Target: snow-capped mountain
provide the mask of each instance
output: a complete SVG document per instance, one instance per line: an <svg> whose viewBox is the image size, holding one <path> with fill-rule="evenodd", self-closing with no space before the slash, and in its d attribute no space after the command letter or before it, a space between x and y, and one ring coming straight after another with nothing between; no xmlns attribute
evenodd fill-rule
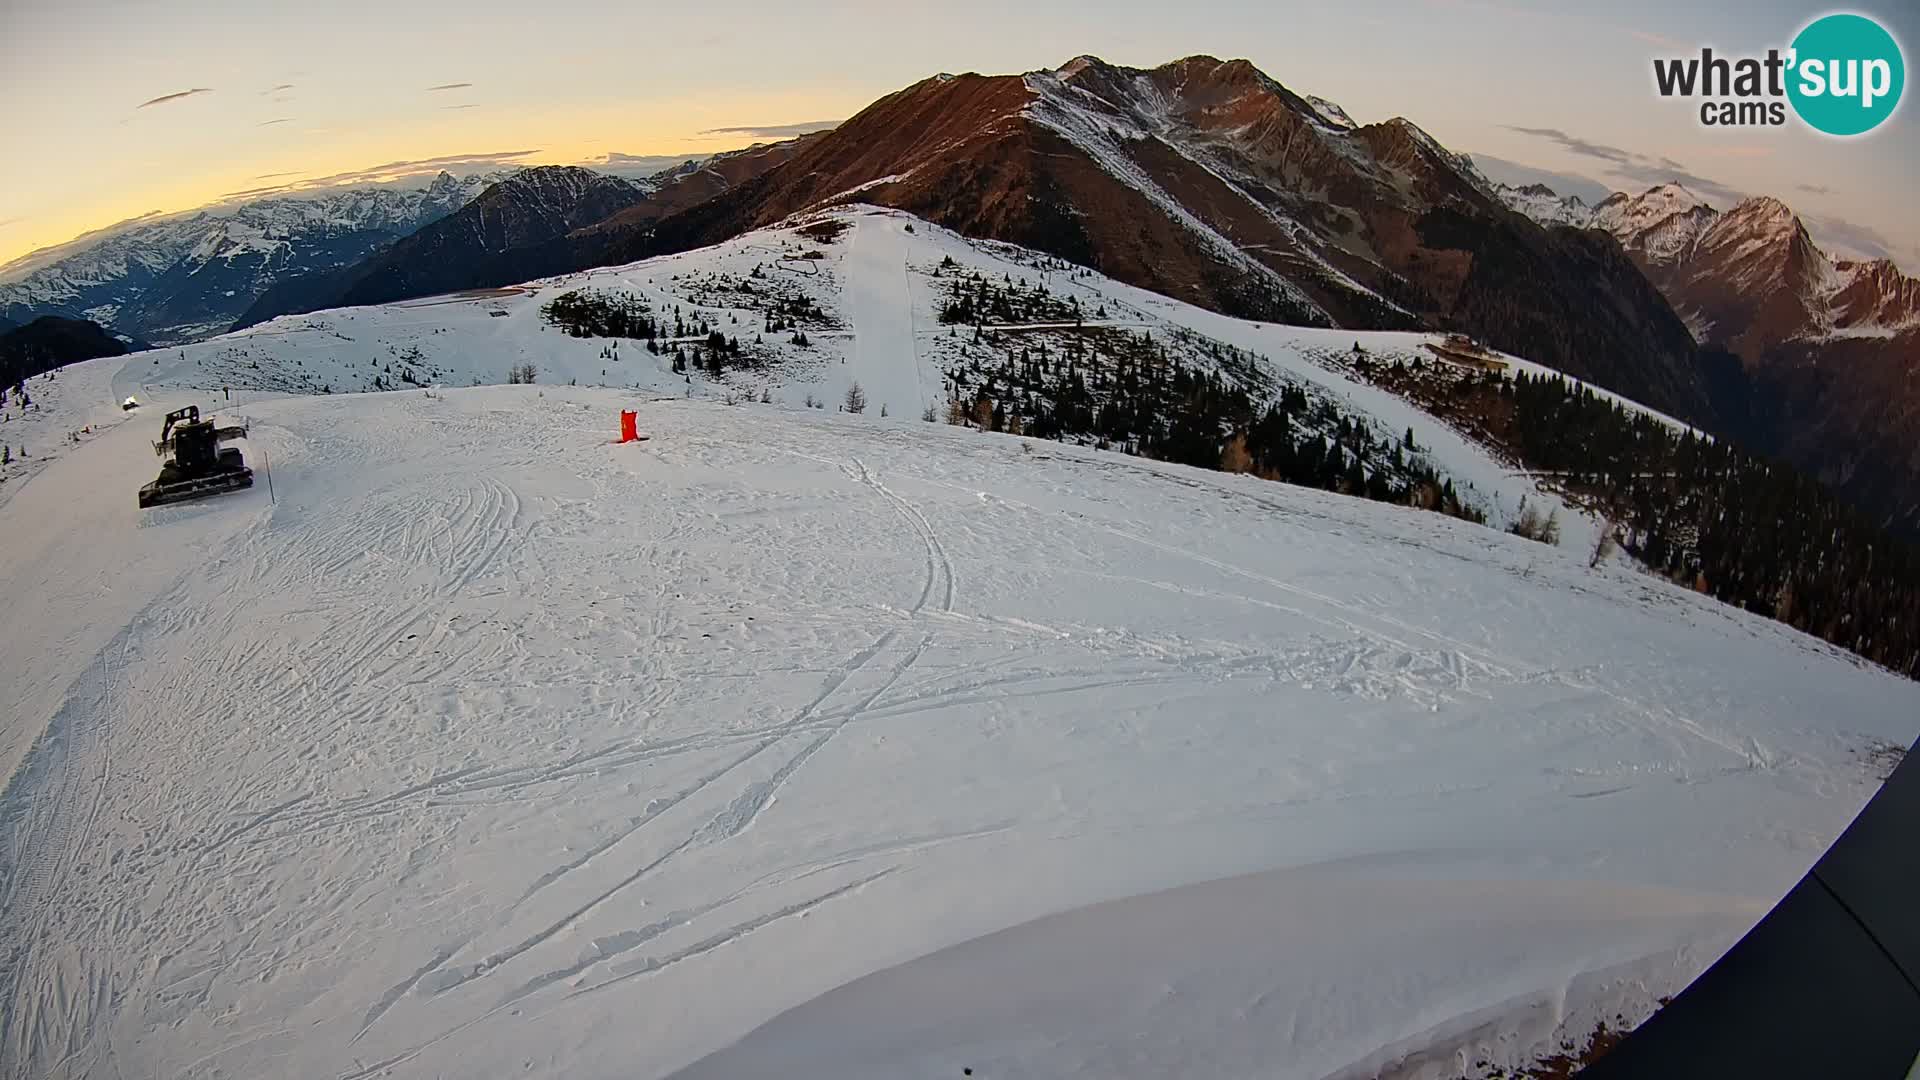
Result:
<svg viewBox="0 0 1920 1080"><path fill-rule="evenodd" d="M1750 198L1717 215L1678 262L1648 270L1701 340L1731 352L1742 374L1730 383L1744 411L1726 410L1733 432L1795 464L1846 496L1876 520L1911 536L1920 529L1920 459L1912 452L1920 433L1920 282L1885 260L1835 259L1817 246L1793 210L1776 199Z"/></svg>
<svg viewBox="0 0 1920 1080"><path fill-rule="evenodd" d="M1698 337L1755 360L1786 340L1855 336L1884 336L1920 327L1920 282L1901 273L1889 260L1838 259L1821 250L1792 208L1774 197L1748 197L1721 212L1679 185L1666 183L1636 196L1616 194L1597 207L1590 225L1612 233L1694 329Z"/></svg>
<svg viewBox="0 0 1920 1080"><path fill-rule="evenodd" d="M1615 193L1582 220L1575 207L1543 190L1501 189L1502 201L1537 220L1600 229L1612 235L1703 344L1724 352L1711 359L1714 410L1722 430L1761 450L1780 456L1817 477L1883 524L1910 534L1920 527L1920 464L1910 451L1920 433L1920 393L1920 282L1888 261L1837 258L1819 248L1793 209L1775 197L1749 197L1721 211L1681 185L1668 183L1634 195Z"/></svg>
<svg viewBox="0 0 1920 1080"><path fill-rule="evenodd" d="M474 287L495 286L606 261L594 254L595 237L646 227L660 217L696 206L731 186L751 179L782 162L814 135L756 146L680 163L637 182L582 167L553 166L524 169L500 181L457 211L362 259L331 272L287 280L263 293L234 324L248 326L281 315L344 305L376 303Z"/></svg>
<svg viewBox="0 0 1920 1080"><path fill-rule="evenodd" d="M644 206L637 207L624 218L629 221L635 216L657 218L694 206L728 188L753 179L787 160L798 150L816 140L823 132L815 132L775 142L762 143L701 158L692 158L646 178L651 196Z"/></svg>
<svg viewBox="0 0 1920 1080"><path fill-rule="evenodd" d="M1590 209L1577 197L1562 198L1545 185L1495 186L1503 203L1541 223L1600 229L1610 233L1677 309L1698 338L1755 356L1786 340L1835 336L1887 336L1920 326L1920 281L1904 274L1890 261L1835 258L1819 248L1793 210L1779 199L1763 196L1745 199L1723 211L1679 183L1664 183L1633 195L1617 192Z"/></svg>
<svg viewBox="0 0 1920 1080"><path fill-rule="evenodd" d="M238 321L244 326L279 314L486 286L712 244L812 207L857 199L905 209L970 235L1018 243L1215 310L1266 321L1360 328L1457 327L1681 415L1705 416L1708 397L1691 361L1691 336L1639 274L1606 247L1534 229L1503 212L1495 186L1472 164L1402 117L1361 126L1334 103L1296 94L1246 61L1195 56L1150 69L1125 68L1083 55L1059 67L1020 75L940 75L886 96L834 130L684 165L653 177L643 198L609 180L610 198L585 200L573 187L552 197L503 187L499 212L487 198L356 265L289 280L263 294Z"/></svg>
<svg viewBox="0 0 1920 1080"><path fill-rule="evenodd" d="M1581 224L1606 230L1646 269L1669 267L1687 258L1700 236L1716 218L1717 210L1706 200L1677 183L1665 183L1633 196L1617 192L1596 206L1590 220Z"/></svg>
<svg viewBox="0 0 1920 1080"><path fill-rule="evenodd" d="M1652 267L1668 266L1688 255L1698 237L1718 215L1715 206L1678 183L1658 184L1637 195L1617 191L1592 207L1576 196L1563 197L1547 185L1539 183L1521 186L1496 185L1494 190L1504 204L1542 224L1602 229L1613 235L1640 265Z"/></svg>
<svg viewBox="0 0 1920 1080"><path fill-rule="evenodd" d="M511 249L537 244L604 219L646 198L657 185L631 181L572 166L526 168L495 184L458 211L417 231L353 270L356 279L339 300L346 304L373 303L458 289L473 284L474 266Z"/></svg>
<svg viewBox="0 0 1920 1080"><path fill-rule="evenodd" d="M1832 333L1841 336L1856 334L1871 336L1890 331L1899 332L1920 327L1920 279L1906 274L1890 259L1855 260L1834 258L1827 293Z"/></svg>
<svg viewBox="0 0 1920 1080"><path fill-rule="evenodd" d="M1351 130L1359 126L1341 106L1327 99L1309 94L1303 97L1327 123L1334 127Z"/></svg>
<svg viewBox="0 0 1920 1080"><path fill-rule="evenodd" d="M1718 212L1709 202L1677 183L1660 183L1637 195L1617 191L1592 207L1576 196L1562 196L1543 183L1516 187L1499 183L1494 189L1505 205L1544 225L1565 225L1581 228L1599 228L1613 235L1634 260L1645 268L1667 267L1687 256L1702 232L1713 222Z"/></svg>
<svg viewBox="0 0 1920 1080"><path fill-rule="evenodd" d="M1702 339L1756 358L1772 345L1792 337L1823 333L1832 326L1825 299L1838 282L1831 260L1815 246L1804 226L1785 203L1769 197L1749 198L1710 218L1707 227L1665 264L1648 263L1647 270Z"/></svg>
<svg viewBox="0 0 1920 1080"><path fill-rule="evenodd" d="M443 172L426 184L389 184L243 201L165 217L137 219L22 258L0 268L0 313L20 322L40 313L89 318L115 332L161 344L193 340L224 331L264 291L279 281L353 264L374 251L464 206L503 174L456 176Z"/></svg>
<svg viewBox="0 0 1920 1080"><path fill-rule="evenodd" d="M1567 225L1584 228L1591 224L1595 211L1577 196L1561 196L1545 184L1536 183L1520 186L1493 184L1494 192L1504 204L1543 225Z"/></svg>
<svg viewBox="0 0 1920 1080"><path fill-rule="evenodd" d="M1083 55L1059 67L1018 75L939 75L882 98L759 179L581 256L582 267L710 244L809 208L854 199L899 207L967 234L1021 244L1215 310L1264 321L1374 328L1450 325L1682 414L1704 414L1707 393L1694 372L1689 334L1643 277L1614 251L1579 237L1545 233L1503 211L1489 180L1406 118L1361 126L1329 103L1303 98L1246 61L1195 56L1150 69L1126 68Z"/></svg>

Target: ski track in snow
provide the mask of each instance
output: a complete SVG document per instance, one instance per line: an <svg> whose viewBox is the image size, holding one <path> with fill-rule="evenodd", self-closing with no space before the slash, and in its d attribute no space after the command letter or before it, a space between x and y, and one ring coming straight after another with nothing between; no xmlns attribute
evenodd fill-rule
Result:
<svg viewBox="0 0 1920 1080"><path fill-rule="evenodd" d="M1800 875L1872 791L1851 754L1864 739L1912 740L1917 688L1781 627L1634 574L1441 517L1236 477L922 423L914 416L939 383L917 350L915 272L932 245L979 266L991 255L895 215L859 214L835 254L851 329L808 387L863 382L867 417L657 399L639 405L651 442L613 446L613 417L649 394L553 385L236 402L257 468L270 455L277 487L140 514L131 492L152 468L151 421L191 386L202 354L93 362L61 378L104 399L172 371L142 415L47 457L0 502L10 542L0 565L18 632L0 645L0 674L22 690L0 744L11 771L0 806L0 1076L667 1075L836 986L1040 917L1233 875L1359 859L1396 896L1567 896L1598 887L1684 891L1618 918L1591 910L1511 943L1521 960L1492 971L1442 921L1409 972L1300 970L1343 994L1268 1021L1267 1067L1361 1063L1438 1031L1463 1038L1505 1003L1567 993L1581 975L1637 963L1623 1009L1673 989ZM512 322L450 305L379 318L455 319L479 366L519 355ZM1400 427L1419 420L1299 357L1278 357ZM1118 285L1073 281L1130 321L1173 307ZM1288 329L1195 318L1208 334L1277 353ZM676 260L619 271L639 290L671 290ZM1068 1067L1030 1046L1007 1060L1042 1073ZM1426 429L1457 470L1477 461Z"/></svg>
<svg viewBox="0 0 1920 1080"><path fill-rule="evenodd" d="M914 311L907 262L909 249L901 220L882 217L852 231L848 240L849 312L855 328L852 364L861 375L869 409L877 413L884 404L895 414L911 418L918 415L924 404L936 400L925 388L915 342Z"/></svg>

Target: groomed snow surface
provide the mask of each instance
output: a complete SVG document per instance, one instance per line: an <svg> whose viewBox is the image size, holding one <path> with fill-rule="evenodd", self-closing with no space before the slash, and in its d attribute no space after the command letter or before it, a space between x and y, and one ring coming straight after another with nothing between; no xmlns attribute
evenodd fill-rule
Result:
<svg viewBox="0 0 1920 1080"><path fill-rule="evenodd" d="M903 407L888 418L552 385L242 399L219 415L250 422L251 491L140 512L159 412L207 396L182 389L214 350L270 344L258 335L69 368L42 400L70 428L145 384L147 405L0 486L0 587L8 598L0 833L0 1076L904 1077L1437 1077L1519 1060L1616 1013L1636 1018L1710 962L1804 872L1874 790L1860 748L1915 737L1920 689L1818 642L1634 572L1432 514L1085 449L928 424ZM828 262L846 280L844 356L894 394L939 394L939 376L873 346L929 333L882 298L930 303L893 248L854 236ZM418 328L439 311L446 353L504 369L532 334L487 352L502 323L467 303L358 310L347 334L374 351L378 321ZM620 408L638 407L649 442L614 445ZM1249 343L1289 332L1241 325Z"/></svg>

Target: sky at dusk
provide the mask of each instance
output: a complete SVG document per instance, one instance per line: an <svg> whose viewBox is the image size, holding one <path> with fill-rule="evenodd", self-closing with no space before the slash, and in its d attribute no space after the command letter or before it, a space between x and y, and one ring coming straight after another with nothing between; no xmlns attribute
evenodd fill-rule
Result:
<svg viewBox="0 0 1920 1080"><path fill-rule="evenodd" d="M1703 129L1693 106L1654 95L1651 58L1696 53L1702 44L1743 55L1785 45L1800 25L1829 7L1768 1L1682 4L1633 0L1612 4L1471 0L1340 0L1336 2L979 2L738 0L720 4L362 0L297 5L247 0L163 4L128 0L0 0L0 247L0 262L144 212L182 210L257 189L519 163L605 162L608 155L705 155L849 116L879 96L940 71L1014 72L1055 67L1084 52L1142 67L1197 53L1246 58L1292 89L1336 100L1361 124L1405 115L1449 146L1516 173L1513 164L1629 191L1676 178L1723 205L1745 194L1774 194L1795 207L1824 244L1920 267L1920 220L1911 203L1920 136L1911 102L1872 135L1844 141L1800 128ZM1854 7L1890 26L1912 62L1920 33L1920 4Z"/></svg>

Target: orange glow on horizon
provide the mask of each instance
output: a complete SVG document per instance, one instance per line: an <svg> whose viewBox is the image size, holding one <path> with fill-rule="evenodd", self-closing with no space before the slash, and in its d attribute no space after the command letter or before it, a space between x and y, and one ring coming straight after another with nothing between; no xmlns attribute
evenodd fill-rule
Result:
<svg viewBox="0 0 1920 1080"><path fill-rule="evenodd" d="M21 214L11 206L0 211L0 266L136 218L192 211L274 187L296 186L306 181L374 170L390 163L422 162L453 156L483 157L530 151L483 170L518 165L593 164L613 153L634 156L703 156L770 140L737 134L707 135L702 132L756 118L792 123L846 116L867 102L817 94L784 94L773 100L725 98L704 101L608 104L570 110L558 119L548 110L485 107L433 117L432 132L397 124L358 133L317 122L284 124L294 136L274 148L249 148L224 160L182 159L149 161L146 183L101 185L94 199L77 190L45 212ZM395 178L434 173L434 167L397 171Z"/></svg>

